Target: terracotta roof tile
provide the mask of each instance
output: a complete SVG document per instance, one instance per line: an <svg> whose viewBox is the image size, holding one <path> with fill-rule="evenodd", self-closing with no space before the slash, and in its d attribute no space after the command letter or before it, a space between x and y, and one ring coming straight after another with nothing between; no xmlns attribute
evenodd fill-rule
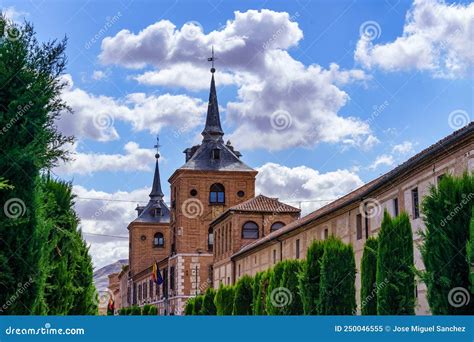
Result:
<svg viewBox="0 0 474 342"><path fill-rule="evenodd" d="M271 198L263 195L259 195L246 201L229 208L228 210L237 211L260 212L290 213L298 213L301 211L300 209L286 204L281 202L276 198Z"/></svg>

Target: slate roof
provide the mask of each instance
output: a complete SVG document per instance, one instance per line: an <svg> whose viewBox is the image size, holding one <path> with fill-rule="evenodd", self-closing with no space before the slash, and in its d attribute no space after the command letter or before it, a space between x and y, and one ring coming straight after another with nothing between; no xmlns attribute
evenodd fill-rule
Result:
<svg viewBox="0 0 474 342"><path fill-rule="evenodd" d="M469 124L425 149L420 152L392 170L362 186L346 195L295 221L292 222L287 225L252 243L247 245L233 255L232 258L236 257L264 244L304 226L336 211L348 205L366 198L374 191L391 182L397 178L412 171L414 167L418 166L424 162L428 161L433 157L454 147L460 142L465 139L474 139L474 122L470 122Z"/></svg>

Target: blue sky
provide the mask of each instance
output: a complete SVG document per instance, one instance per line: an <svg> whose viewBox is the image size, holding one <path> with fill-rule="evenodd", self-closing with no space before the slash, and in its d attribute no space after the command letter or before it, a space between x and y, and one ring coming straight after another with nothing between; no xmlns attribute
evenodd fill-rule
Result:
<svg viewBox="0 0 474 342"><path fill-rule="evenodd" d="M216 80L224 130L247 164L259 170L258 191L291 202L305 201L302 208L307 212L373 179L471 120L473 116L472 48L474 5L469 2L444 2L431 0L407 1L159 1L1 1L2 7L13 20L20 22L25 18L33 23L41 41L68 36L68 65L66 78L71 83L64 96L76 113L72 116L66 112L58 125L61 129L76 136L78 144L70 148L78 154L75 162L55 170L59 176L74 181L84 231L107 235L127 235L126 225L134 215L135 201L145 201L151 185L155 137L159 132L162 156L161 169L163 188L168 196L167 176L184 163L183 149L197 142L202 129L210 79L208 57L211 44L216 48ZM110 237L88 236L96 265L100 266L127 255L127 241ZM84 198L119 199L132 202L89 201ZM281 116L284 127L275 127L273 120Z"/></svg>

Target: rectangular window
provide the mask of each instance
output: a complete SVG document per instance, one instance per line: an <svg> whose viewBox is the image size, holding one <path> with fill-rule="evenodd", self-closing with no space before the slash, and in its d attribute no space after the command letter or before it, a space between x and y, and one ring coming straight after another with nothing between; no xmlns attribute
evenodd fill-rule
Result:
<svg viewBox="0 0 474 342"><path fill-rule="evenodd" d="M357 214L356 217L356 230L357 240L358 240L362 239L362 216L361 214Z"/></svg>
<svg viewBox="0 0 474 342"><path fill-rule="evenodd" d="M300 257L300 241L298 238L295 243L297 245L295 246L296 252L296 259L299 259Z"/></svg>
<svg viewBox="0 0 474 342"><path fill-rule="evenodd" d="M138 300L141 301L142 299L142 286L143 285L139 284L138 289Z"/></svg>
<svg viewBox="0 0 474 342"><path fill-rule="evenodd" d="M238 275L240 278L241 272L241 266L239 263L238 268Z"/></svg>
<svg viewBox="0 0 474 342"><path fill-rule="evenodd" d="M212 203L216 203L217 201L217 192L211 192L210 195L210 202Z"/></svg>
<svg viewBox="0 0 474 342"><path fill-rule="evenodd" d="M168 296L168 271L169 270L165 269L163 271L163 295L166 299Z"/></svg>
<svg viewBox="0 0 474 342"><path fill-rule="evenodd" d="M273 253L273 264L276 264L276 251L274 248Z"/></svg>
<svg viewBox="0 0 474 342"><path fill-rule="evenodd" d="M257 264L257 256L255 256L254 259L254 263Z"/></svg>
<svg viewBox="0 0 474 342"><path fill-rule="evenodd" d="M420 215L419 210L419 199L418 188L415 188L411 190L412 198L412 206L413 210L412 213L413 215L413 219L415 219L419 218Z"/></svg>
<svg viewBox="0 0 474 342"><path fill-rule="evenodd" d="M174 290L175 284L175 268L173 265L170 269L170 289L173 290Z"/></svg>
<svg viewBox="0 0 474 342"><path fill-rule="evenodd" d="M394 216L398 216L399 214L399 210L398 197L397 197L393 199L393 208Z"/></svg>
<svg viewBox="0 0 474 342"><path fill-rule="evenodd" d="M144 300L147 299L148 292L147 291L147 284L145 281L143 284L143 298Z"/></svg>
<svg viewBox="0 0 474 342"><path fill-rule="evenodd" d="M133 283L133 305L136 305L137 303L137 284L135 283Z"/></svg>
<svg viewBox="0 0 474 342"><path fill-rule="evenodd" d="M367 240L369 236L369 230L370 226L369 228L370 221L367 213L366 212L365 219L365 235Z"/></svg>
<svg viewBox="0 0 474 342"><path fill-rule="evenodd" d="M230 277L227 277L227 285L231 284L230 283Z"/></svg>
<svg viewBox="0 0 474 342"><path fill-rule="evenodd" d="M327 239L328 237L328 231L327 227L324 231L324 239Z"/></svg>
<svg viewBox="0 0 474 342"><path fill-rule="evenodd" d="M218 192L217 195L217 202L220 203L224 203L225 201L225 199L224 192Z"/></svg>
<svg viewBox="0 0 474 342"><path fill-rule="evenodd" d="M151 280L149 280L149 297L152 298L153 296L153 281Z"/></svg>
<svg viewBox="0 0 474 342"><path fill-rule="evenodd" d="M156 285L155 288L155 294L157 297L158 300L159 298L160 290L160 286L158 285Z"/></svg>

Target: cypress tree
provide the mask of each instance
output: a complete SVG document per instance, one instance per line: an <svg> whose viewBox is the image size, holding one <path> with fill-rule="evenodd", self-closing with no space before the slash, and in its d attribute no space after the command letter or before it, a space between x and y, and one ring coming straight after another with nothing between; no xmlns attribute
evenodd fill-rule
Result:
<svg viewBox="0 0 474 342"><path fill-rule="evenodd" d="M200 315L216 315L217 312L216 307L214 303L215 297L215 293L214 289L210 288L208 288L204 294L202 307L200 313Z"/></svg>
<svg viewBox="0 0 474 342"><path fill-rule="evenodd" d="M320 289L321 257L322 258L324 251L324 241L316 240L308 247L306 260L298 277L299 281L299 293L300 293L303 305L304 314L309 315L315 315L318 313Z"/></svg>
<svg viewBox="0 0 474 342"><path fill-rule="evenodd" d="M281 287L281 283L284 270L284 266L283 262L278 262L269 272L269 284L267 289L266 304L266 311L268 315L279 315L281 310L277 307L273 305L271 295L274 290Z"/></svg>
<svg viewBox="0 0 474 342"><path fill-rule="evenodd" d="M252 297L252 311L253 315L257 315L258 313L257 312L259 304L257 304L261 301L260 292L260 286L261 278L263 274L263 272L257 272L254 278L253 292Z"/></svg>
<svg viewBox="0 0 474 342"><path fill-rule="evenodd" d="M199 295L195 297L194 302L192 315L200 315L201 313L202 306L203 302L203 296L201 295Z"/></svg>
<svg viewBox="0 0 474 342"><path fill-rule="evenodd" d="M415 289L412 230L407 213L402 213L393 220L385 210L378 239L377 268L376 280L377 284L377 313L380 315L409 315L414 314L415 296Z"/></svg>
<svg viewBox="0 0 474 342"><path fill-rule="evenodd" d="M253 280L249 275L245 275L240 278L235 286L235 291L233 307L233 315L252 315L253 284Z"/></svg>
<svg viewBox="0 0 474 342"><path fill-rule="evenodd" d="M215 300L216 311L217 315L233 315L234 290L234 286L225 286L221 284L218 289L216 293Z"/></svg>
<svg viewBox="0 0 474 342"><path fill-rule="evenodd" d="M466 251L474 202L474 174L465 174L459 177L444 176L437 187L432 186L422 205L426 229L422 236L423 243L421 249L421 253L426 271L421 272L422 279L427 287L428 300L432 314L439 315L459 315L474 314L474 299L469 300L470 278L470 266L468 262L469 256ZM459 299L464 302L458 303Z"/></svg>
<svg viewBox="0 0 474 342"><path fill-rule="evenodd" d="M351 245L344 244L340 239L330 236L324 243L324 253L321 262L320 295L320 301L319 314L324 315L349 315L353 314L356 308L355 289L355 273L356 269L355 264L354 253Z"/></svg>
<svg viewBox="0 0 474 342"><path fill-rule="evenodd" d="M361 288L360 292L361 304L361 311L362 315L377 315L377 285L376 281L377 265L377 261L378 241L375 237L370 237L365 244L361 261Z"/></svg>
<svg viewBox="0 0 474 342"><path fill-rule="evenodd" d="M0 294L0 303L12 302L3 313L10 314L46 314L48 310L44 293L46 282L47 263L43 253L48 253L45 243L51 227L44 214L40 213L42 207L40 171L51 168L58 160L67 157L62 145L72 139L63 136L57 129L55 122L61 112L68 108L60 96L65 85L60 76L64 72L66 63L65 49L66 41L54 41L44 44L38 43L32 25L26 22L23 26L16 26L20 33L17 39L4 39L0 45L0 83L3 85L0 98L0 126L2 130L0 137L0 145L4 148L0 156L0 175L6 179L11 187L0 191L0 203L8 209L0 212L0 261L1 265L0 280L2 287ZM8 22L2 14L0 20L0 36L4 37L6 28L15 24ZM22 284L21 300L8 301L17 296L18 283Z"/></svg>
<svg viewBox="0 0 474 342"><path fill-rule="evenodd" d="M194 306L195 298L193 297L194 298L189 298L186 303L184 310L184 314L187 316L193 315Z"/></svg>
<svg viewBox="0 0 474 342"><path fill-rule="evenodd" d="M304 262L297 260L287 260L282 263L284 263L284 271L282 276L281 287L280 291L273 293L273 301L279 303L281 314L286 315L303 315L303 307L300 295L298 289L298 275L301 271Z"/></svg>
<svg viewBox="0 0 474 342"><path fill-rule="evenodd" d="M268 290L270 273L269 271L265 271L261 273L260 280L258 288L258 300L254 301L254 315L265 315L267 314L266 309L266 301Z"/></svg>
<svg viewBox="0 0 474 342"><path fill-rule="evenodd" d="M471 293L474 293L474 209L473 207L472 211L470 227L469 234L469 239L467 245L468 264L468 268L470 284L470 289Z"/></svg>

